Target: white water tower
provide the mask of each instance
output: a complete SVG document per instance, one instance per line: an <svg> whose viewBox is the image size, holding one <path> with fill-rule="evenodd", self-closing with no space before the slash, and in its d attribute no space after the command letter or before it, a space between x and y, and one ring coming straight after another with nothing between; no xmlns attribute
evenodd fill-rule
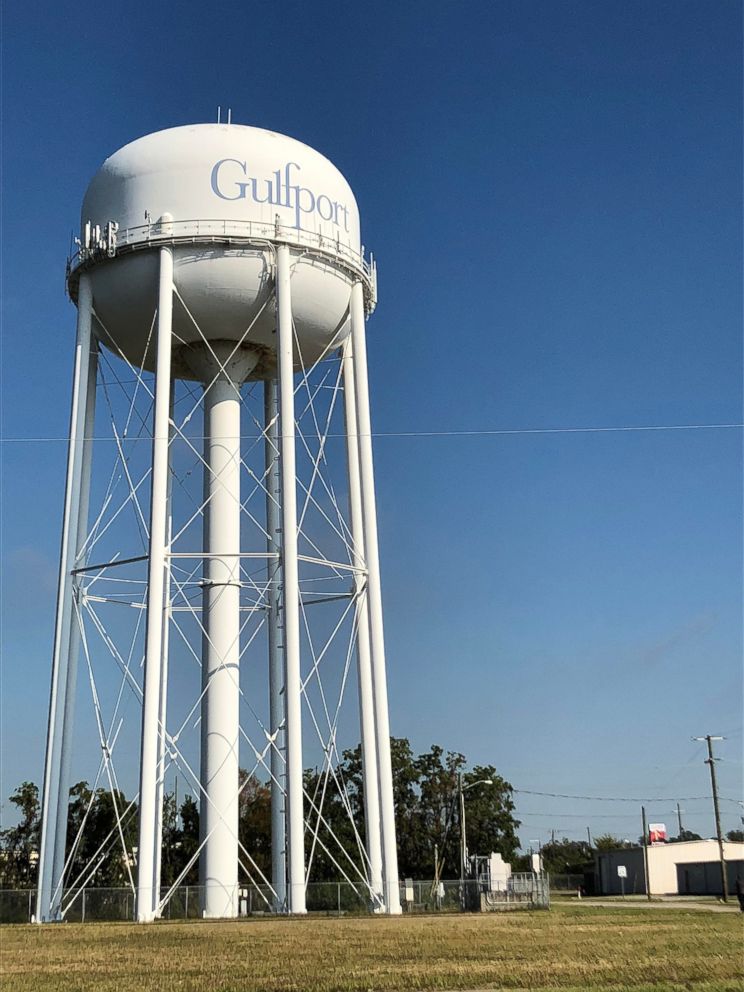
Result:
<svg viewBox="0 0 744 992"><path fill-rule="evenodd" d="M80 667L90 685L101 783L115 789L126 739L122 699L136 699L139 780L137 852L121 851L130 871L140 922L159 917L176 887L162 891L160 858L166 778L176 770L199 798L201 911L207 917L237 916L239 885L253 878L274 912L305 913L309 863L319 846L376 911L400 913L364 322L376 302L375 266L364 258L357 205L347 181L326 158L293 138L252 127L203 123L166 130L137 139L108 158L90 183L83 202L80 246L68 269L68 291L77 305L77 337L42 815L37 920L63 919L76 890L96 878L94 858L85 877L70 878L71 852L66 839L73 757L88 748L74 743ZM356 681L358 712L348 746L362 742L365 830L350 852L334 834L324 812L326 789L309 796L303 786L304 757L321 766L321 778L351 810L338 775L341 730L350 726L344 699ZM271 878L260 876L248 842L239 838L240 768L248 765L271 786ZM120 841L128 808L116 811ZM117 690L105 665L121 679Z"/></svg>

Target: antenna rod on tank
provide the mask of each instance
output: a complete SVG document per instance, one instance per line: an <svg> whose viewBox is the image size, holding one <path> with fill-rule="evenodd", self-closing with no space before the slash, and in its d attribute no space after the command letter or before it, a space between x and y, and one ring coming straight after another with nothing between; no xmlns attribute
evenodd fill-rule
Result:
<svg viewBox="0 0 744 992"><path fill-rule="evenodd" d="M227 122L229 126L231 123L231 108L228 108L227 115L228 113Z"/></svg>
<svg viewBox="0 0 744 992"><path fill-rule="evenodd" d="M217 124L221 123L221 108L222 107L218 106L217 111Z"/></svg>

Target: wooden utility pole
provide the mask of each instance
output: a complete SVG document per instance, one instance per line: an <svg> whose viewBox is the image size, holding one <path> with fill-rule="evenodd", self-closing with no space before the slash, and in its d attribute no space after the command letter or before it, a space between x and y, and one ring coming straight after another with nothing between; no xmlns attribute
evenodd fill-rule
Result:
<svg viewBox="0 0 744 992"><path fill-rule="evenodd" d="M678 822L678 834L681 839L683 832L683 826L680 805L677 801L676 807Z"/></svg>
<svg viewBox="0 0 744 992"><path fill-rule="evenodd" d="M647 900L651 900L648 851L648 833L645 806L641 806L643 839L644 865Z"/></svg>
<svg viewBox="0 0 744 992"><path fill-rule="evenodd" d="M728 903L728 883L721 824L715 765L716 759L713 752L713 741L720 741L726 739L720 736L705 735L704 737L692 738L696 741L703 741L707 742L708 757L704 762L709 765L710 772L716 831L719 850L719 855L723 901Z"/></svg>
<svg viewBox="0 0 744 992"><path fill-rule="evenodd" d="M458 799L459 815L460 837L460 881L464 891L464 887L466 872L467 850L464 795L462 772L458 772Z"/></svg>

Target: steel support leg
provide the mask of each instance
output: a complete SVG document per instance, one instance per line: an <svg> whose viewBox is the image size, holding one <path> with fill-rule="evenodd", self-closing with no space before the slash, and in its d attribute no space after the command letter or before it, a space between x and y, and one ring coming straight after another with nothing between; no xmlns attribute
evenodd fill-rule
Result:
<svg viewBox="0 0 744 992"><path fill-rule="evenodd" d="M279 454L279 434L277 384L274 379L264 381L265 466L267 547L267 574L269 585L267 594L268 616L269 685L270 719L269 729L272 740L270 759L271 781L271 819L272 885L276 893L274 907L276 912L286 911L286 847L285 788L286 784L284 748L284 673L279 602L279 591L281 583L281 565L278 557L280 549L280 508L281 488Z"/></svg>
<svg viewBox="0 0 744 992"><path fill-rule="evenodd" d="M157 349L153 438L146 636L141 749L137 900L137 921L148 922L154 919L159 880L155 878L156 862L155 851L158 748L163 652L163 629L168 507L169 414L170 410L173 285L173 257L169 248L161 248L160 254L159 293L157 328Z"/></svg>
<svg viewBox="0 0 744 992"><path fill-rule="evenodd" d="M359 462L359 446L352 346L351 340L347 337L342 352L345 424L347 443L350 517L353 548L353 564L357 570L354 575L354 591L356 598L358 689L359 695L363 786L365 814L365 831L371 889L379 899L383 899L381 841L377 749L375 735L374 699L372 678L366 579L366 564Z"/></svg>
<svg viewBox="0 0 744 992"><path fill-rule="evenodd" d="M293 331L290 280L291 257L288 244L278 245L276 273L278 367L280 395L282 518L282 555L285 678L288 869L288 911L293 914L306 913L306 895L304 849L303 765L302 754L299 596L294 399Z"/></svg>
<svg viewBox="0 0 744 992"><path fill-rule="evenodd" d="M84 471L84 434L94 398L90 397L91 381L89 372L92 340L92 295L89 278L82 275L79 288L76 350L75 354L66 483L52 667L52 673L41 816L37 910L37 922L46 922L59 916L68 801L68 783L62 781L64 769L69 774L69 756L71 727L65 727L66 720L72 718L73 697L68 699L69 689L73 695L77 676L69 671L71 655L70 646L73 612L74 579L71 573L74 568L82 526L81 508L87 507L87 494L83 497L84 476L90 473ZM57 859L61 848L61 862Z"/></svg>
<svg viewBox="0 0 744 992"><path fill-rule="evenodd" d="M157 916L160 899L159 887L162 876L163 825L165 788L167 698L168 688L169 639L171 607L171 562L167 559L165 574L162 655L159 707L158 747L158 757L156 805L155 856L154 877L156 881L156 890L154 894L154 904ZM171 551L172 520L172 476L169 470L167 490L168 511L167 530L167 554ZM172 390L170 403L169 418L173 422L174 392ZM170 424L169 426L169 445L170 443Z"/></svg>
<svg viewBox="0 0 744 992"><path fill-rule="evenodd" d="M69 797L72 744L77 687L77 677L81 640L81 605L79 598L82 585L82 575L73 575L72 595L73 611L70 624L69 657L62 735L60 779L54 857L54 888L52 893L51 918L59 918L63 893L67 827L69 810ZM87 538L88 518L95 418L98 347L96 342L92 340L89 362L80 488L77 541L74 565L76 569L83 565L81 553Z"/></svg>
<svg viewBox="0 0 744 992"><path fill-rule="evenodd" d="M401 913L398 872L386 672L373 463L367 365L363 290L361 282L356 282L352 288L351 305L351 326L354 374L356 389L360 468L364 532L365 537L370 634L380 793L380 806L382 833L383 884L386 912L394 916Z"/></svg>

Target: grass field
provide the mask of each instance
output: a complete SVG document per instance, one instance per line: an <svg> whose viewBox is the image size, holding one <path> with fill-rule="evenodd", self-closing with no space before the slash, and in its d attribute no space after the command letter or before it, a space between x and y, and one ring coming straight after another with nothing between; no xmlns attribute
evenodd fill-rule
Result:
<svg viewBox="0 0 744 992"><path fill-rule="evenodd" d="M561 905L550 912L456 916L387 918L317 918L223 922L165 922L147 926L120 923L48 926L7 926L0 928L0 956L3 992L136 992L274 992L281 989L302 992L366 992L372 990L457 989L569 989L720 992L742 992L742 926L738 915L678 910L590 909Z"/></svg>

